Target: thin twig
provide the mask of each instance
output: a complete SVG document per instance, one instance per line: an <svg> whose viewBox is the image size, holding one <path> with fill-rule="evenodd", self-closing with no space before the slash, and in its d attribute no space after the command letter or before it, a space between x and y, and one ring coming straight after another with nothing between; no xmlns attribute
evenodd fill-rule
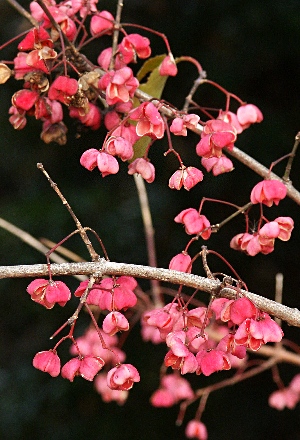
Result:
<svg viewBox="0 0 300 440"><path fill-rule="evenodd" d="M207 394L218 389L226 388L225 387L234 385L237 383L255 376L269 369L273 366L277 364L279 360L275 355L258 366L240 374L237 374L232 377L219 382L198 390L195 393L197 397Z"/></svg>
<svg viewBox="0 0 300 440"><path fill-rule="evenodd" d="M213 277L212 273L209 268L207 261L207 255L208 251L206 246L202 246L202 249L201 254L203 267L206 274L207 278L212 279L214 279L214 275Z"/></svg>
<svg viewBox="0 0 300 440"><path fill-rule="evenodd" d="M155 242L155 232L153 226L151 212L147 193L144 180L140 175L134 174L134 180L136 185L142 217L144 228L148 258L148 262L149 266L153 267L157 267L157 262ZM160 286L158 280L153 279L151 282L151 291L153 298L154 304L158 307L162 307L163 305Z"/></svg>
<svg viewBox="0 0 300 440"><path fill-rule="evenodd" d="M193 85L190 91L185 100L184 107L183 105L182 111L184 112L188 112L189 106L192 100L195 93L202 82L205 77L206 79L206 73L205 71L201 71L197 79L195 80Z"/></svg>
<svg viewBox="0 0 300 440"><path fill-rule="evenodd" d="M0 227L14 235L33 248L45 255L49 250L49 248L28 233L0 217ZM53 262L58 263L67 263L67 260L61 257L54 252L49 255L49 257ZM81 281L86 280L86 277L81 275L76 275L74 276Z"/></svg>
<svg viewBox="0 0 300 440"><path fill-rule="evenodd" d="M50 249L44 245L38 240L36 239L28 233L9 222L1 218L0 219L0 227L4 229L14 235L33 248L45 255ZM56 263L65 263L68 261L58 255L54 251L49 258Z"/></svg>
<svg viewBox="0 0 300 440"><path fill-rule="evenodd" d="M298 148L300 140L300 132L298 132L295 138L295 142L287 164L283 178L283 179L285 182L289 182L290 178L290 174L292 166L293 161L296 155L296 152Z"/></svg>
<svg viewBox="0 0 300 440"><path fill-rule="evenodd" d="M212 232L218 232L221 228L222 227L230 221L237 216L242 213L243 215L253 204L250 202L249 202L235 211L234 213L227 217L222 221L219 223L212 225L211 226Z"/></svg>
<svg viewBox="0 0 300 440"><path fill-rule="evenodd" d="M123 6L123 2L122 0L118 0L117 6L116 17L114 25L113 37L112 46L112 55L109 68L112 69L114 68L115 57L117 52L118 40L120 27L121 17Z"/></svg>
<svg viewBox="0 0 300 440"><path fill-rule="evenodd" d="M6 0L6 2L10 4L13 8L17 10L17 12L29 21L33 26L37 27L39 24L32 16L29 12L22 7L17 1L13 0Z"/></svg>
<svg viewBox="0 0 300 440"><path fill-rule="evenodd" d="M59 189L56 183L54 182L46 171L41 163L38 163L37 166L38 169L41 170L49 182L51 186L59 197L73 219L83 241L86 246L93 261L97 261L99 258L99 256L95 251L90 241L86 232L86 228L82 227L82 225L64 196L63 195Z"/></svg>
<svg viewBox="0 0 300 440"><path fill-rule="evenodd" d="M266 370L272 368L278 361L277 357L274 356L261 364L257 367L249 370L240 374L236 374L230 378L224 380L208 386L197 390L196 391L193 398L188 400L183 401L180 406L179 415L176 424L180 426L182 422L188 406L192 404L201 397L204 396L204 406L205 406L207 398L211 392L230 386L254 376L261 373Z"/></svg>
<svg viewBox="0 0 300 440"><path fill-rule="evenodd" d="M60 246L56 248L56 252L66 257L69 261L78 262L86 261L80 256L74 252L61 245ZM46 246L48 250L47 252L57 245L58 244L46 238L40 238L41 243ZM52 254L52 252L49 257L51 258Z"/></svg>
<svg viewBox="0 0 300 440"><path fill-rule="evenodd" d="M53 27L58 33L60 35L60 39L62 44L62 50L64 45L63 43L65 42L68 44L66 45L71 45L71 43L66 36L62 31L61 28L54 18L45 4L43 0L36 0L36 1L42 9L47 17L51 23Z"/></svg>

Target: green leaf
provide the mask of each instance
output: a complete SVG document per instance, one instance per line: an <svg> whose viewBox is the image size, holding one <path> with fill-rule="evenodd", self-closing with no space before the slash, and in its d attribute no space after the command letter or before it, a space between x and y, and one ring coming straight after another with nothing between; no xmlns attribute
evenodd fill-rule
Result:
<svg viewBox="0 0 300 440"><path fill-rule="evenodd" d="M134 152L134 157L128 162L131 162L138 158L139 158L143 157L148 147L152 141L152 139L148 136L143 136L143 137L137 140L133 146Z"/></svg>
<svg viewBox="0 0 300 440"><path fill-rule="evenodd" d="M144 77L149 73L150 73L155 69L158 67L159 67L163 60L166 56L165 54L161 54L163 55L158 55L147 60L144 63L138 72L136 76L139 81L140 83Z"/></svg>
<svg viewBox="0 0 300 440"><path fill-rule="evenodd" d="M157 99L160 99L167 80L168 76L161 76L159 73L159 67L166 55L159 55L155 57L148 59L143 65L137 75L139 81L146 77L146 75L150 73L146 82L141 84L140 84L139 88L146 93Z"/></svg>

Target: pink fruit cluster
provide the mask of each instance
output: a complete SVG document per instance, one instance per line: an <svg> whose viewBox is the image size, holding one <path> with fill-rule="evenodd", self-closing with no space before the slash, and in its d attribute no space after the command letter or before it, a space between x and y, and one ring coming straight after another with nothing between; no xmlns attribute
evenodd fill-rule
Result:
<svg viewBox="0 0 300 440"><path fill-rule="evenodd" d="M64 35L76 49L76 55L66 53L57 30L45 12L36 1L30 3L31 16L39 23L39 27L31 29L18 45L18 53L14 60L14 71L10 70L5 64L1 65L4 76L3 83L12 75L18 80L23 80L23 88L13 95L9 120L15 129L24 129L29 115L43 122L41 137L46 143L56 142L62 145L66 143L67 127L64 121L65 108L71 117L93 130L98 130L105 114L106 129L111 130L111 136L98 151L97 165L103 177L118 172L119 167L115 155L125 161L130 160L134 155L133 145L141 137L148 136L155 140L164 137L165 124L156 106L151 101L133 105L133 95L140 84L129 64L135 64L138 58L147 59L151 54L150 40L137 33L125 34L118 45L116 53L113 58L112 47L102 50L97 59L98 65L94 65L79 54L83 44L89 36L91 41L113 33L114 27L114 17L110 12L97 10L97 2L57 2L50 0L46 5L49 12L59 26ZM130 165L129 174L140 173L148 182L152 182L156 174L146 155ZM159 67L159 75L164 76L175 76L178 70L172 54L168 48L168 54ZM84 152L80 163L91 171L95 150ZM82 35L83 23L90 16L89 28ZM99 104L101 99L106 102L102 108ZM63 63L61 59L60 51L63 51ZM115 119L114 128L110 122Z"/></svg>
<svg viewBox="0 0 300 440"><path fill-rule="evenodd" d="M189 208L180 212L174 219L175 223L183 224L185 228L185 232L189 235L195 235L196 237L200 237L205 240L207 240L210 238L212 231L210 222L205 215L198 213L200 212L193 208ZM192 260L186 249L172 258L169 264L169 269L190 273L192 269Z"/></svg>
<svg viewBox="0 0 300 440"><path fill-rule="evenodd" d="M48 309L54 308L55 303L57 303L61 306L63 306L69 301L71 297L71 293L69 289L66 284L60 281L49 281L45 279L37 279L28 284L27 291L30 295L32 300L42 305Z"/></svg>
<svg viewBox="0 0 300 440"><path fill-rule="evenodd" d="M224 112L220 112L218 119L207 121L202 133L200 142L197 144L196 149L197 154L202 157L201 162L202 166L208 171L212 171L214 176L233 170L233 165L231 160L227 158L223 151L230 150L232 149L237 138L237 135L252 124L261 122L263 118L261 111L253 104L246 104L239 107L236 114L229 111Z"/></svg>
<svg viewBox="0 0 300 440"><path fill-rule="evenodd" d="M144 313L142 320L143 327L153 327L158 331L161 339L166 345L168 349L164 362L166 367L170 367L174 370L179 370L181 374L194 373L208 376L217 371L230 369L232 364L236 366L238 362L246 357L246 348L257 351L264 343L281 341L283 333L278 325L268 314L260 312L254 304L246 297L242 297L235 300L228 300L223 298L214 300L209 311L204 306L188 310L179 303L173 302L159 309L154 309ZM215 342L205 330L209 325L212 318L223 325L227 324L227 330L219 342ZM155 394L153 400L163 407L162 397L165 396L168 402L172 399L166 390L166 386L162 384L161 392ZM153 342L157 342L157 335L153 333Z"/></svg>
<svg viewBox="0 0 300 440"><path fill-rule="evenodd" d="M250 104L240 106L236 115L231 112L221 112L217 119L208 120L204 125L200 140L196 146L196 152L201 158L201 163L208 173L212 171L213 175L216 176L233 170L233 166L232 161L224 155L224 151L232 149L237 138L237 134L240 133L251 124L257 122L261 122L263 118L259 109L255 106ZM171 177L169 183L169 187L173 189L179 189L183 186L187 191L204 179L201 171L194 167L190 167L186 168L181 166L180 170L175 172ZM188 114L174 119L170 127L170 131L177 136L187 136L187 129L192 129L198 126L200 120L199 116L192 114Z"/></svg>
<svg viewBox="0 0 300 440"><path fill-rule="evenodd" d="M160 114L160 104L149 102L139 102L133 99L140 83L132 68L138 58L146 61L151 55L150 39L137 33L124 33L113 55L112 47L105 48L97 57L97 65L93 64L80 53L87 41L91 42L104 36L112 35L115 28L115 20L112 14L105 10L98 10L97 1L82 2L78 1L58 2L51 0L45 5L59 27L55 27L41 6L35 1L30 3L31 16L39 23L39 27L31 29L18 45L18 52L14 60L14 70L10 71L7 65L2 64L4 83L12 75L18 80L23 80L23 88L13 95L9 120L15 129L24 129L28 115L42 121L41 138L47 143L56 142L62 145L66 143L68 130L64 121L66 112L79 123L93 130L98 130L103 122L109 133L100 149L92 148L83 153L80 160L81 165L92 171L96 166L104 177L119 172L118 158L124 161L133 161L128 168L128 174L140 174L149 184L155 180L155 169L148 156L150 146L139 157L135 157L135 144L140 138L149 137L154 141L162 138L167 130L177 136L186 136L188 129L196 129L203 126L200 142L196 146L196 152L201 158L202 166L216 176L233 170L233 163L225 156L224 151L232 149L238 134L251 124L262 121L263 117L259 109L251 104L242 104L235 114L229 111L220 112L217 118L202 122L199 115L175 112L169 124ZM182 188L189 190L203 180L203 172L197 167L184 165L178 153L180 168L170 178L168 187L178 190ZM162 60L157 70L159 76L176 76L177 66L165 36L162 36L167 46L167 54ZM70 53L62 46L58 28L73 47Z"/></svg>
<svg viewBox="0 0 300 440"><path fill-rule="evenodd" d="M78 356L69 360L61 369L61 361L55 350L38 352L33 359L33 366L41 371L49 373L53 377L57 377L60 373L62 377L73 382L75 376L80 376L89 381L93 381L95 377L104 366L105 362L101 357L88 355L86 356ZM136 368L130 364L120 364L108 371L107 376L107 385L111 390L126 391L132 388L133 384L140 381L140 377Z"/></svg>
<svg viewBox="0 0 300 440"><path fill-rule="evenodd" d="M127 276L122 276L115 279L109 278L105 278L99 283L94 284L88 295L87 302L89 304L97 306L102 310L115 311L136 306L137 299L134 290L138 284L134 278ZM89 281L82 281L74 294L75 296L80 297L85 291Z"/></svg>
<svg viewBox="0 0 300 440"><path fill-rule="evenodd" d="M246 230L246 232L238 234L231 239L230 246L231 248L242 251L251 256L255 256L259 253L268 254L274 250L275 241L276 237L282 241L287 241L291 238L291 233L294 227L294 220L290 217L278 217L272 221L268 221L262 214L257 229L257 230L251 233ZM271 207L273 204L278 205L280 201L286 197L287 191L286 187L281 181L275 180L264 180L255 185L251 192L250 200L253 205L259 204Z"/></svg>
<svg viewBox="0 0 300 440"><path fill-rule="evenodd" d="M279 217L272 221L268 222L258 229L258 231L253 233L240 233L233 237L230 243L230 247L236 250L242 251L251 256L256 256L259 252L265 255L273 252L276 238L285 241L289 240L292 231L294 227L293 219L289 217Z"/></svg>
<svg viewBox="0 0 300 440"><path fill-rule="evenodd" d="M102 323L102 329L89 330L86 335L75 340L71 333L70 338L74 344L70 352L76 356L61 367L60 359L57 353L57 347L65 338L61 339L54 349L37 353L34 358L33 363L34 367L48 373L54 377L60 375L72 382L77 375L92 382L101 369L106 365L116 365L107 372L107 385L110 390L127 391L132 387L134 383L140 380L139 374L136 368L130 364L124 364L125 354L116 346L117 342L115 333L129 330L129 323L124 314L119 311L136 306L137 298L133 291L137 285L135 278L122 276L116 279L106 278L95 284L89 292L85 304L99 307L106 315ZM49 281L42 279L36 279L29 284L27 290L33 300L50 309L57 303L64 306L71 297L71 293L65 284L60 281ZM81 297L88 287L88 281L83 281L75 291L74 296ZM110 400L114 400L113 394ZM106 391L106 400L108 399Z"/></svg>
<svg viewBox="0 0 300 440"><path fill-rule="evenodd" d="M278 410L282 410L285 408L293 409L297 404L300 400L300 374L296 374L287 387L283 387L272 393L269 397L269 405L274 408Z"/></svg>
<svg viewBox="0 0 300 440"><path fill-rule="evenodd" d="M194 393L188 381L184 378L176 371L172 374L164 375L161 380L160 388L156 390L151 397L151 402L153 406L158 407L169 407L176 404L182 400L191 399L194 397Z"/></svg>
<svg viewBox="0 0 300 440"><path fill-rule="evenodd" d="M66 116L75 119L78 124L97 131L103 125L108 132L103 142L81 153L80 164L90 172L97 168L103 177L119 173L120 161L127 162L129 175L139 173L146 182L151 183L155 180L155 168L148 155L155 141L167 137L169 148L165 154L173 153L178 160L179 168L169 177L169 188L190 190L204 179L203 173L197 166L185 166L180 155L172 146L172 136L187 136L188 130L202 132L195 149L199 165L215 176L232 171L233 163L225 154L233 150L238 135L252 124L262 122L262 112L254 104L246 104L236 97L239 106L235 114L229 110L231 94L223 90L226 96L226 110L218 110L212 116L205 107L197 107L208 119L203 122L197 114L179 111L163 101L142 95L139 82L156 75L163 84L165 76L176 76L177 65L164 35L167 54L152 71L143 72L155 59L143 65L139 73L134 73L137 60L148 60L152 53L149 39L138 33L128 34L110 12L98 10L98 0L71 0L65 1L46 0L45 5L58 26L54 25L45 10L34 0L30 5L31 15L39 23L20 40L11 71L6 64L0 63L1 83L11 76L24 84L12 97L8 120L14 128L20 130L26 126L27 118L31 116L42 123L41 137L45 143L56 142L63 146L67 140ZM238 287L236 300L220 298L214 299L209 307L192 307L178 295L175 300L162 307L149 306L150 300L145 301L141 323L142 338L146 341L165 344L164 370L158 388L151 397L151 403L158 407L166 407L196 398L190 385L182 375L193 373L209 376L216 372L242 366L245 362L247 349L255 351L268 342L281 342L283 331L268 314L260 311L247 297L240 296ZM139 307L136 293L137 283L131 276L99 278L89 290L89 281L82 281L74 294L90 314L93 326L76 340L73 333L77 317L76 312L62 328L69 324L71 328L68 335L60 339L53 349L37 353L33 360L34 367L55 377L60 375L72 382L77 375L93 383L105 402L116 401L122 405L134 384L140 381L140 374L134 366L125 362L126 356L119 346L117 334L130 330L130 317ZM275 240L289 241L294 225L292 218L280 216L270 222L264 215L263 208L279 204L287 195L286 185L278 180L266 179L253 187L249 205L257 205L261 212L256 228L249 228L249 209L245 212L246 230L232 238L230 246L251 256L270 253L274 250ZM202 215L202 202L199 209L188 208L181 211L173 220L183 227L190 240L185 249L171 259L168 269L191 273L194 261L188 252L190 244L200 238L208 241L214 229L207 217ZM55 304L65 306L71 298L71 292L65 283L38 278L29 284L27 291L32 300L50 310ZM300 399L299 375L286 387L274 392L270 397L269 404L278 409L293 408ZM120 40L112 47L107 47L98 54L96 65L80 53L87 43L99 40L104 44L117 28ZM207 429L197 416L186 425L186 437L207 440ZM71 339L71 358L62 366L56 350L65 339ZM210 328L218 329L218 338L211 336ZM101 326L97 322L96 315L101 317Z"/></svg>

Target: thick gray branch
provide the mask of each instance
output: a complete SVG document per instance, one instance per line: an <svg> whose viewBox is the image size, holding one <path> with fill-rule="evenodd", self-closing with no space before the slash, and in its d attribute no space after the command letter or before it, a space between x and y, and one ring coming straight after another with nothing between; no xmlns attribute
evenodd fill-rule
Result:
<svg viewBox="0 0 300 440"><path fill-rule="evenodd" d="M177 285L182 285L203 291L211 294L216 293L221 296L230 299L235 298L236 291L228 287L224 288L220 291L221 283L217 280L213 280L192 274L185 273L162 268L155 268L147 266L112 262L101 259L99 262L67 263L59 264L51 264L51 269L52 275L93 275L97 277L105 275L114 275L118 276L123 275L132 276L137 278L152 279L171 283ZM295 308L290 308L256 294L242 290L241 292L254 302L259 309L281 319L294 326L300 327L300 311ZM48 268L46 264L37 264L35 265L0 266L0 278L14 278L48 276Z"/></svg>

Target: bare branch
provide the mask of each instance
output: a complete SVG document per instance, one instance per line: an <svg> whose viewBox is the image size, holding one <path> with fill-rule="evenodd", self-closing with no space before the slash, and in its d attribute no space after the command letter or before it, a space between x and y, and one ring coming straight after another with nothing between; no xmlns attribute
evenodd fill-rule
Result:
<svg viewBox="0 0 300 440"><path fill-rule="evenodd" d="M155 232L153 226L152 219L147 192L144 179L140 175L134 174L134 180L136 185L139 201L143 223L148 257L148 264L152 267L157 267L157 261L155 243ZM151 289L153 297L154 303L156 306L161 307L162 305L161 289L157 280L153 279L151 282Z"/></svg>
<svg viewBox="0 0 300 440"><path fill-rule="evenodd" d="M230 299L236 298L236 290L232 289L228 287L221 289L221 282L217 280L213 280L196 275L171 270L162 268L155 268L146 266L122 263L110 262L102 258L97 262L51 264L51 272L53 276L60 275L76 275L74 274L89 275L93 274L96 278L105 275L112 275L119 276L123 275L137 277L135 278L153 279L193 288L198 290ZM241 290L241 294L247 296L261 310L281 319L294 326L300 327L300 310L288 307L254 293ZM38 264L36 265L4 266L0 266L0 278L7 278L36 277L49 275L49 267L45 264Z"/></svg>
<svg viewBox="0 0 300 440"><path fill-rule="evenodd" d="M113 37L112 48L112 56L110 66L111 70L114 66L115 57L117 52L118 41L120 25L121 17L123 6L123 2L122 0L118 0L117 7L115 24L114 25Z"/></svg>
<svg viewBox="0 0 300 440"><path fill-rule="evenodd" d="M38 169L41 170L60 199L65 207L66 207L68 211L75 223L78 231L90 255L93 260L94 261L98 259L98 255L94 249L89 239L85 228L83 228L79 220L72 209L70 205L66 199L63 195L55 182L54 182L46 171L41 163L38 163L37 166Z"/></svg>
<svg viewBox="0 0 300 440"><path fill-rule="evenodd" d="M32 16L29 12L22 7L16 0L6 0L7 2L8 3L14 8L34 26L37 27L39 24Z"/></svg>
<svg viewBox="0 0 300 440"><path fill-rule="evenodd" d="M50 249L42 243L31 235L25 231L17 227L11 223L7 221L0 217L0 227L4 229L14 235L33 248L45 255ZM56 263L67 263L67 261L56 253L57 252L52 252L49 256L50 260ZM74 276L82 282L85 278L85 277L78 275Z"/></svg>

